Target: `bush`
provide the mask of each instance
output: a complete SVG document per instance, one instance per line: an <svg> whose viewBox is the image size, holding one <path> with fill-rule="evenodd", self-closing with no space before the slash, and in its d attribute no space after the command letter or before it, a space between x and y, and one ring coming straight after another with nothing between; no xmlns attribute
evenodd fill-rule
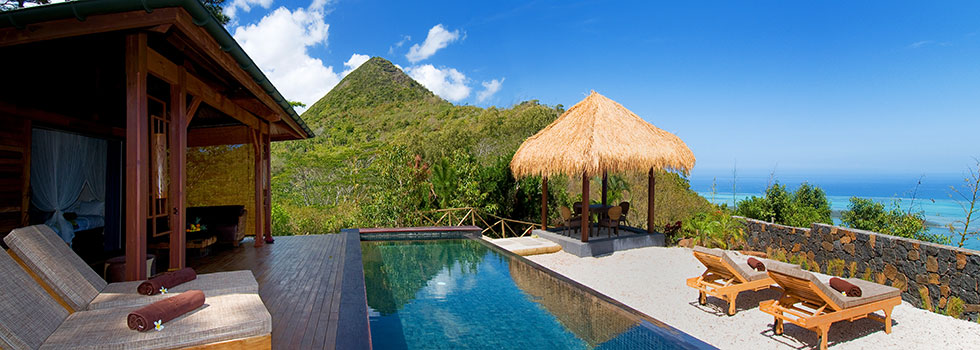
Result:
<svg viewBox="0 0 980 350"><path fill-rule="evenodd" d="M964 310L965 302L960 298L955 296L950 298L947 302L946 309L946 314L955 318L960 318Z"/></svg>
<svg viewBox="0 0 980 350"><path fill-rule="evenodd" d="M744 246L744 223L732 217L730 214L720 210L715 210L711 211L701 211L696 213L689 219L682 222L681 231L693 239L695 245L699 245L709 247L727 249Z"/></svg>
<svg viewBox="0 0 980 350"><path fill-rule="evenodd" d="M868 198L851 197L849 208L841 213L843 224L852 228L871 231L907 238L942 244L949 244L951 239L947 236L928 233L928 229L925 225L925 221L923 212L902 211L897 202L892 210L886 210L884 204L876 202Z"/></svg>
<svg viewBox="0 0 980 350"><path fill-rule="evenodd" d="M802 227L808 226L812 223L832 223L830 205L823 190L804 182L795 192L789 193L785 186L777 182L767 188L764 197L751 197L739 202L737 208L737 214L745 217L772 222L784 225Z"/></svg>

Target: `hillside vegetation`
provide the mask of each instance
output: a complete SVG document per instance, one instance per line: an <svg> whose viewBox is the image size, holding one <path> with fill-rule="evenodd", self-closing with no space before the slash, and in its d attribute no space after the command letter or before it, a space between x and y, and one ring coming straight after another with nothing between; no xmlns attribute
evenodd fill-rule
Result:
<svg viewBox="0 0 980 350"><path fill-rule="evenodd" d="M487 213L509 218L534 221L540 221L540 178L531 178L518 181L511 176L508 167L512 155L523 141L556 119L564 110L561 105L550 107L534 101L526 101L506 109L453 105L430 92L387 60L375 57L348 75L332 90L301 115L318 136L312 139L273 144L273 233L278 234L304 234L333 232L350 227L389 227L421 224L415 212L448 207L476 207ZM658 220L665 223L680 220L692 210L708 206L707 202L689 189L686 180L673 174L658 174ZM634 224L646 223L646 177L625 174L615 179L620 183L612 197L634 201ZM558 220L558 206L567 205L580 197L580 184L566 178L550 179L549 194L553 222Z"/></svg>

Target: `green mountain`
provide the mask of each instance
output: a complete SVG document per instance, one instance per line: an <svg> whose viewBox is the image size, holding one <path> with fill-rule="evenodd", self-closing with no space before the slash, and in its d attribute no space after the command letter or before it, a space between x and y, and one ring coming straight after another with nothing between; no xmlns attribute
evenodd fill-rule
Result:
<svg viewBox="0 0 980 350"><path fill-rule="evenodd" d="M494 107L456 106L436 96L387 60L376 56L349 74L329 92L301 115L317 135L312 139L273 144L273 231L279 234L326 233L349 227L373 227L422 224L415 212L445 207L476 207L486 213L514 219L538 220L541 191L539 179L514 180L507 169L512 155L523 141L553 121L564 111L562 106L549 107L532 100L504 109ZM569 195L576 185L569 179L549 179L549 195L555 222L559 205L570 205L574 198ZM676 199L690 197L686 182L675 175L664 174L667 178L658 181L664 188L677 193L666 205L675 202L702 204L694 199L684 202ZM628 193L629 182L645 185L645 178L627 182L615 197L635 201L642 196L639 190Z"/></svg>

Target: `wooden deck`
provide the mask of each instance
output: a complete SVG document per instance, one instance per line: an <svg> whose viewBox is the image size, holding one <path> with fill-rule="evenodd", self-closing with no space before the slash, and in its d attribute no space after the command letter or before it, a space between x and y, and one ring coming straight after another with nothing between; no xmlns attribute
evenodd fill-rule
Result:
<svg viewBox="0 0 980 350"><path fill-rule="evenodd" d="M243 241L240 247L216 252L209 256L201 258L188 258L188 265L195 268L198 273L238 270L251 270L259 284L259 294L272 316L272 341L274 349L371 349L359 238L355 231L337 234L302 236L276 237L276 243L255 248L250 238Z"/></svg>

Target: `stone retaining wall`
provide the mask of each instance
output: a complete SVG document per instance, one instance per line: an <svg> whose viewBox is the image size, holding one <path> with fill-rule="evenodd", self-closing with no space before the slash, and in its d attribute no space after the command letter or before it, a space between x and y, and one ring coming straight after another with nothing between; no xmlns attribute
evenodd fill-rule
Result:
<svg viewBox="0 0 980 350"><path fill-rule="evenodd" d="M916 306L944 310L950 298L958 297L966 303L964 317L974 321L980 316L980 251L958 248L872 232L823 224L812 224L810 228L790 227L742 217L747 223L746 239L752 249L767 252L772 257L784 257L788 261L807 265L808 269L846 277L862 278L901 289L903 299ZM927 302L923 304L923 295Z"/></svg>

